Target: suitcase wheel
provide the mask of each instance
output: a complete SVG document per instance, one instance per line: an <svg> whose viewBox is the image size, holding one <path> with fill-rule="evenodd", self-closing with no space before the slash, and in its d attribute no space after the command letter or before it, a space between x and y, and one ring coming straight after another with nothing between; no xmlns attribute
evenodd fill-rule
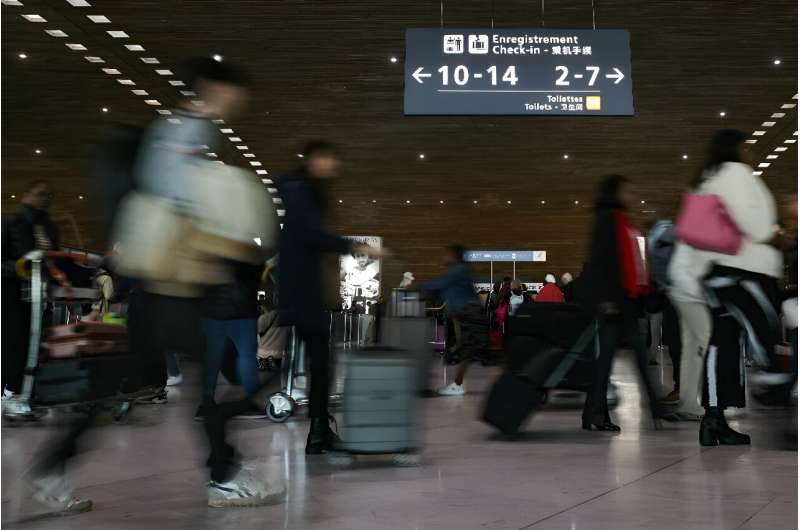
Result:
<svg viewBox="0 0 800 530"><path fill-rule="evenodd" d="M393 462L396 466L401 467L416 467L422 464L422 456L417 453L401 453L393 456Z"/></svg>
<svg viewBox="0 0 800 530"><path fill-rule="evenodd" d="M271 395L267 404L266 411L268 418L272 421L278 423L282 423L288 420L296 408L296 404L292 398L283 392L278 392Z"/></svg>

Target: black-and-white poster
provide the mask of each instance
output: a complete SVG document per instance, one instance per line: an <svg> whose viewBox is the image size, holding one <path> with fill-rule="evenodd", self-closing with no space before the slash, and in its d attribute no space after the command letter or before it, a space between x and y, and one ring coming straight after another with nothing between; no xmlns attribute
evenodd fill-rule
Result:
<svg viewBox="0 0 800 530"><path fill-rule="evenodd" d="M341 257L340 266L340 291L343 309L361 313L372 313L373 306L377 304L380 294L381 267L380 260L374 259L365 255L346 255ZM382 248L382 238L373 236L345 236L349 239L375 248Z"/></svg>

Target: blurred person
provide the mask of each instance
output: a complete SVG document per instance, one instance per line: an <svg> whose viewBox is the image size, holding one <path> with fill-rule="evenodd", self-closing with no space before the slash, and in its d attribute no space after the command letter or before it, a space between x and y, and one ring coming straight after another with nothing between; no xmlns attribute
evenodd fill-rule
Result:
<svg viewBox="0 0 800 530"><path fill-rule="evenodd" d="M562 273L561 280L562 291L564 295L565 302L570 303L574 302L574 297L573 292L574 286L573 284L574 280L572 274L568 272Z"/></svg>
<svg viewBox="0 0 800 530"><path fill-rule="evenodd" d="M171 115L179 122L157 119L144 133L135 170L136 188L145 194L167 200L174 210L190 220L197 214L198 200L195 183L200 172L208 173L218 167L204 156L206 152L219 150L225 141L213 119L229 120L238 114L249 96L245 73L229 61L219 62L209 58L195 58L185 63L183 77L188 89L198 95L179 103ZM149 385L163 388L167 379L165 352L177 352L206 359L206 343L203 322L205 285L219 283L213 275L230 277L244 263L254 264L263 259L260 247L214 236L217 242L209 246L206 254L213 269L206 265L195 267L196 261L186 260L177 266L179 278L172 281L159 279L143 281L136 298L137 312L129 321L131 347L142 357L150 357ZM254 405L249 397L231 402L207 404L204 411L204 429L211 449L207 464L210 470L210 480L207 485L208 505L214 507L252 506L279 501L286 495L283 486L263 483L238 463L235 449L226 441L226 425L233 416L251 411ZM228 201L241 199L221 196L210 200ZM203 101L201 105L195 104L193 100Z"/></svg>
<svg viewBox="0 0 800 530"><path fill-rule="evenodd" d="M60 246L59 229L49 216L54 194L51 185L46 180L35 180L27 185L21 200L21 205L16 214L2 221L2 385L4 398L20 392L27 359L31 320L31 304L22 300L23 279L18 275L17 261L35 251L57 250Z"/></svg>
<svg viewBox="0 0 800 530"><path fill-rule="evenodd" d="M563 293L556 283L556 279L554 274L551 273L546 275L544 285L537 295L536 300L537 303L543 302L550 303L565 303L565 298Z"/></svg>
<svg viewBox="0 0 800 530"><path fill-rule="evenodd" d="M596 197L592 237L590 242L589 259L582 274L588 308L598 314L599 352L594 366L592 387L587 395L582 417L582 427L587 430L619 432L621 428L611 421L607 400L608 387L613 358L623 342L633 349L638 369L648 397L653 417L659 417L654 390L646 371L646 344L638 324L640 300L649 290L647 268L637 242L638 233L632 225L626 212L631 200L628 179L618 175L611 175L601 180Z"/></svg>
<svg viewBox="0 0 800 530"><path fill-rule="evenodd" d="M405 272L401 281L398 288L405 289L410 288L415 280L414 275L410 272Z"/></svg>
<svg viewBox="0 0 800 530"><path fill-rule="evenodd" d="M494 282L491 290L488 296L487 295L485 310L491 322L492 319L492 315L496 307L501 287L501 282Z"/></svg>
<svg viewBox="0 0 800 530"><path fill-rule="evenodd" d="M451 319L455 333L455 352L460 354L461 361L457 368L454 382L438 391L442 396L460 396L465 394L464 379L473 358L485 355L487 335L485 322L468 266L464 259L465 248L460 245L449 246L446 258L447 272L443 275L424 284L421 289L445 301L445 314ZM504 305L502 298L498 305Z"/></svg>
<svg viewBox="0 0 800 530"><path fill-rule="evenodd" d="M524 291L522 283L518 280L514 280L511 285L511 295L509 299L509 314L513 316L521 305L523 304L525 299L524 295Z"/></svg>
<svg viewBox="0 0 800 530"><path fill-rule="evenodd" d="M742 236L741 246L735 255L703 251L705 266L701 273L703 286L712 317L711 335L705 361L704 401L705 413L700 428L700 444L704 446L750 444L750 436L735 431L727 424L724 414L725 407L745 407L745 391L740 339L745 335L754 358L762 368L772 369L775 347L781 340L778 279L783 276L783 258L779 247L784 240L779 229L776 203L769 189L748 164L749 152L744 149L747 134L734 130L720 130L713 135L708 148L705 163L693 186L698 194L718 196ZM775 379L788 381L787 374L774 373Z"/></svg>
<svg viewBox="0 0 800 530"><path fill-rule="evenodd" d="M279 323L283 326L294 326L298 339L304 342L310 362L309 414L311 422L305 454L318 454L330 451L338 441L330 426L330 414L328 408L330 378L329 317L325 314L322 260L325 253L342 254L358 254L378 258L384 254L380 249L358 244L328 231L325 226L330 206L328 187L330 181L338 176L340 163L333 145L323 141L311 141L303 150L302 166L278 180L278 189L286 210L279 245L279 289L278 300L280 315Z"/></svg>

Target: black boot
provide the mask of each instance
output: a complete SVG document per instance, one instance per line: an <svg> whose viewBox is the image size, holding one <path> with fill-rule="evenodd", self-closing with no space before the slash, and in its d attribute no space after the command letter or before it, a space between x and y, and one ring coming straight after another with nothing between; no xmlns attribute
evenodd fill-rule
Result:
<svg viewBox="0 0 800 530"><path fill-rule="evenodd" d="M748 435L734 431L726 422L723 409L716 407L708 407L700 426L699 438L701 446L732 445L750 445L750 438Z"/></svg>
<svg viewBox="0 0 800 530"><path fill-rule="evenodd" d="M329 452L334 449L340 440L336 434L331 429L329 423L329 418L311 418L311 424L306 447L306 454L314 455Z"/></svg>

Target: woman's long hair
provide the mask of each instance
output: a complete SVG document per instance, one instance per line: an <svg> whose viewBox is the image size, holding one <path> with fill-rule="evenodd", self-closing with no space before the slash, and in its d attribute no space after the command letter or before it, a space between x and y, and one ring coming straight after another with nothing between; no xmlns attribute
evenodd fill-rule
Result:
<svg viewBox="0 0 800 530"><path fill-rule="evenodd" d="M628 179L620 175L612 174L603 178L597 189L595 204L595 209L605 209L610 208L621 209L625 209L626 205L622 201L620 197L620 191L624 184L629 183Z"/></svg>
<svg viewBox="0 0 800 530"><path fill-rule="evenodd" d="M695 176L692 182L692 188L696 189L702 184L706 176L718 170L720 166L726 162L741 162L741 145L746 140L747 136L744 132L733 129L723 129L715 132L710 141L707 147L705 160L703 166Z"/></svg>

